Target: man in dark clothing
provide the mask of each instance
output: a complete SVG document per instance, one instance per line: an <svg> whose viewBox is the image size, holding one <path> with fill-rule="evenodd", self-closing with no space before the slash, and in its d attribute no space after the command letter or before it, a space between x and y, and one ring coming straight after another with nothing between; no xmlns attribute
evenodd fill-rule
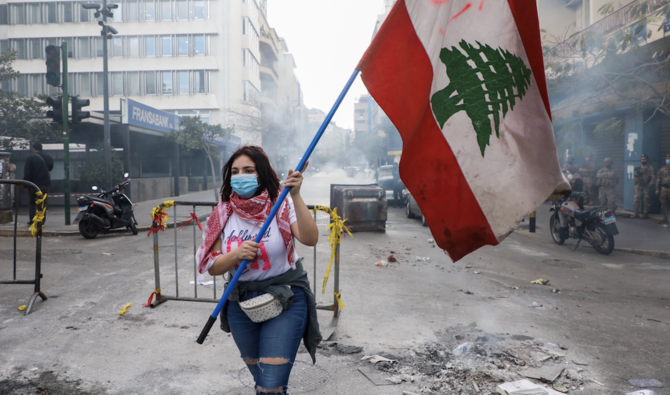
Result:
<svg viewBox="0 0 670 395"><path fill-rule="evenodd" d="M404 185L400 179L398 165L397 163L394 163L392 172L393 178L394 203L394 207L402 207L403 205L402 196L402 192Z"/></svg>
<svg viewBox="0 0 670 395"><path fill-rule="evenodd" d="M34 153L27 158L24 168L24 180L32 182L39 187L42 192L47 193L49 189L51 181L50 178L50 171L53 170L54 162L52 158L47 154L43 153L42 148L42 144L38 143L33 143L33 150ZM31 225L36 212L36 198L34 190L26 188L30 195L29 198L29 220L28 225Z"/></svg>

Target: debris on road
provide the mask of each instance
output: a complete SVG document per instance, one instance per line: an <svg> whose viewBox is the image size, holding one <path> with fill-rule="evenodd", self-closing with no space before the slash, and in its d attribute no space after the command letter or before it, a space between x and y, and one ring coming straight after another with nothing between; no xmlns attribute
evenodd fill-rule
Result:
<svg viewBox="0 0 670 395"><path fill-rule="evenodd" d="M351 346L340 344L335 342L330 344L329 347L334 347L339 353L346 354L354 354L359 353L363 351L363 348L358 346Z"/></svg>
<svg viewBox="0 0 670 395"><path fill-rule="evenodd" d="M386 266L388 265L388 261L380 260L382 261L378 261L375 265L380 267L382 266Z"/></svg>
<svg viewBox="0 0 670 395"><path fill-rule="evenodd" d="M500 385L495 388L497 392L502 395L539 395L556 394L561 395L559 393L543 386L535 384L528 380L520 380L515 382L505 383Z"/></svg>
<svg viewBox="0 0 670 395"><path fill-rule="evenodd" d="M538 302L533 302L527 306L533 308L538 307L543 307L543 304Z"/></svg>
<svg viewBox="0 0 670 395"><path fill-rule="evenodd" d="M626 395L658 395L655 391L649 390L641 390L637 391L624 394Z"/></svg>
<svg viewBox="0 0 670 395"><path fill-rule="evenodd" d="M531 281L531 284L548 285L550 280L548 279L543 279L541 278L533 281Z"/></svg>
<svg viewBox="0 0 670 395"><path fill-rule="evenodd" d="M564 393L568 393L569 391L569 389L565 386L562 384L554 384L553 387L553 389L559 392Z"/></svg>
<svg viewBox="0 0 670 395"><path fill-rule="evenodd" d="M27 309L27 305L22 305L18 307L18 310L21 311L25 311Z"/></svg>
<svg viewBox="0 0 670 395"><path fill-rule="evenodd" d="M563 373L564 367L545 366L541 368L535 369L530 369L525 372L524 375L526 377L538 380L547 383L552 383Z"/></svg>
<svg viewBox="0 0 670 395"><path fill-rule="evenodd" d="M631 385L642 388L646 387L659 388L664 388L665 386L664 384L655 379L629 379L628 381Z"/></svg>
<svg viewBox="0 0 670 395"><path fill-rule="evenodd" d="M467 342L459 345L455 348L452 350L452 354L457 356L460 355L466 354L467 352L471 350L474 345L475 344L471 342Z"/></svg>
<svg viewBox="0 0 670 395"><path fill-rule="evenodd" d="M432 238L430 238L429 240L428 238L428 243L434 244L435 242L436 241Z"/></svg>
<svg viewBox="0 0 670 395"><path fill-rule="evenodd" d="M388 262L396 262L396 257L395 259L394 255L391 255L387 258Z"/></svg>
<svg viewBox="0 0 670 395"><path fill-rule="evenodd" d="M421 262L430 262L430 257L423 257L417 256L416 259L416 261Z"/></svg>
<svg viewBox="0 0 670 395"><path fill-rule="evenodd" d="M119 312L120 315L124 315L127 311L130 306L131 308L131 303L127 303Z"/></svg>

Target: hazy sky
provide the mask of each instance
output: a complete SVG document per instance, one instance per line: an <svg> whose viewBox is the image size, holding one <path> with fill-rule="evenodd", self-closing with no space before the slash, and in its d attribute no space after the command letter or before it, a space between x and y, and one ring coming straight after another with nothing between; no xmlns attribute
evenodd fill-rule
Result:
<svg viewBox="0 0 670 395"><path fill-rule="evenodd" d="M318 108L328 113L370 43L377 16L383 12L383 0L268 0L268 24L275 29L278 35L286 40L289 50L294 56L297 68L296 72L302 87L305 105L310 108ZM340 127L353 128L353 108L355 100L367 91L358 77L333 119Z"/></svg>

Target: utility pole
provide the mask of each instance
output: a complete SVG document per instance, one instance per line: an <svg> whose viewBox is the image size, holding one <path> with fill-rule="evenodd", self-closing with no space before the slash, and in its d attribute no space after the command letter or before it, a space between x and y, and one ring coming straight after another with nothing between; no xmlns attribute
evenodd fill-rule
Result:
<svg viewBox="0 0 670 395"><path fill-rule="evenodd" d="M61 50L63 69L62 77L63 81L62 88L62 94L63 130L64 163L64 201L65 225L70 225L70 173L69 166L70 162L69 157L69 119L68 110L69 106L68 77L68 53L67 42L62 42Z"/></svg>
<svg viewBox="0 0 670 395"><path fill-rule="evenodd" d="M107 40L111 39L113 34L118 34L118 31L112 27L107 25L107 17L113 17L112 9L118 8L118 4L107 5L107 1L103 0L102 10L99 4L82 4L83 9L95 9L97 13L93 14L95 18L102 16L102 21L97 22L102 28L101 33L103 45L103 95L104 117L104 124L103 128L104 132L104 146L105 166L106 170L105 179L107 189L112 188L111 167L111 138L109 114L109 93L108 70L108 45Z"/></svg>

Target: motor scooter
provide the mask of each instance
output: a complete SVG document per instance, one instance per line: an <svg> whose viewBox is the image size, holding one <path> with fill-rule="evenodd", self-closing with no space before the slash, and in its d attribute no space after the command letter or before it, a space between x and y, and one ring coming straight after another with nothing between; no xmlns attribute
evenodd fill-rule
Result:
<svg viewBox="0 0 670 395"><path fill-rule="evenodd" d="M138 235L137 224L134 215L134 205L124 192L131 181L127 173L125 173L123 182L108 191L101 190L96 197L84 195L77 197L77 201L79 213L72 224L78 224L78 228L81 235L87 239L92 239L101 233L105 234L114 229L125 227L131 231L134 235ZM92 189L98 192L99 187L93 186Z"/></svg>

